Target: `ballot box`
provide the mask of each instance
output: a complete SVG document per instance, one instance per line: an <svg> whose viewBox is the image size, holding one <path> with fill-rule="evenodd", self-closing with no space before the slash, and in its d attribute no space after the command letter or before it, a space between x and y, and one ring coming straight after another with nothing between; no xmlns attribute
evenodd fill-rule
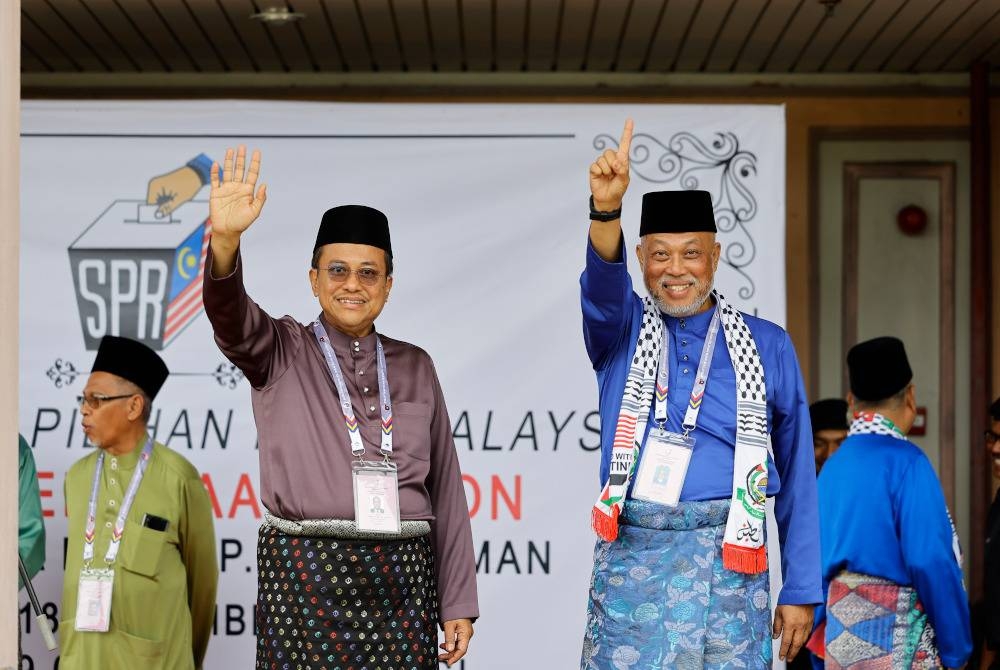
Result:
<svg viewBox="0 0 1000 670"><path fill-rule="evenodd" d="M81 326L86 348L96 350L103 335L116 335L139 340L156 350L162 350L202 312L202 277L210 230L207 201L190 201L180 206L167 217L156 218L156 205L147 205L144 201L116 200L71 244L68 250Z"/></svg>

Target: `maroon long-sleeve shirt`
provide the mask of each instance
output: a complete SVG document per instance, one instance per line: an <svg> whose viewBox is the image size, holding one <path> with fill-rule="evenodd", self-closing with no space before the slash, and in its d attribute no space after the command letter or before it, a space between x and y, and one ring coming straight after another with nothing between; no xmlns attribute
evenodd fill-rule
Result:
<svg viewBox="0 0 1000 670"><path fill-rule="evenodd" d="M212 250L206 259L203 288L204 306L222 353L242 371L252 386L252 403L258 435L262 502L273 515L292 520L336 518L354 519L350 442L334 385L312 330L288 316L275 320L245 294L240 256L231 275L212 279ZM384 349L393 411L393 460L398 468L401 519L431 521L441 621L479 616L471 529L463 483L443 394L429 354L414 345L379 335ZM381 418L374 333L357 339L340 332L323 320L346 381L368 459L380 459Z"/></svg>

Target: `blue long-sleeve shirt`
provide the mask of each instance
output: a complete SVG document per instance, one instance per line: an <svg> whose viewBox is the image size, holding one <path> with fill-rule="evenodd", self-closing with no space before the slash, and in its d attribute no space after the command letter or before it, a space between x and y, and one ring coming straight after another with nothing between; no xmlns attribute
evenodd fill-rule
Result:
<svg viewBox="0 0 1000 670"><path fill-rule="evenodd" d="M819 477L819 494L824 592L832 579L843 570L879 577L901 585L914 587L935 632L942 663L950 668L963 666L972 651L969 608L961 571L953 546L953 533L940 483L926 455L914 443L889 436L863 434L850 436L824 464Z"/></svg>
<svg viewBox="0 0 1000 670"><path fill-rule="evenodd" d="M781 546L783 585L778 604L816 604L822 602L815 469L807 398L793 346L785 330L766 320L743 315L758 347L765 374L768 420L774 457L768 459L768 496L775 496L775 514ZM588 243L585 269L580 279L585 344L597 375L600 403L602 457L600 473L601 486L607 481L614 435L627 373L635 350L642 318L643 302L633 289L623 253L618 262L605 262ZM696 428L692 435L696 441L680 500L706 500L732 497L736 420L736 378L723 335L717 338L709 376ZM662 316L670 342L668 406L668 430L679 431L694 382L697 366L715 307L700 314L682 318ZM646 432L654 424L652 406Z"/></svg>

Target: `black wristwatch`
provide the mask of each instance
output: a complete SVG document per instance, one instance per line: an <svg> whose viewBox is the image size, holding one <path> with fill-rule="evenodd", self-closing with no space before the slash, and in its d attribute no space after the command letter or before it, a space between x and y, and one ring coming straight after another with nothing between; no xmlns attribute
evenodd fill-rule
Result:
<svg viewBox="0 0 1000 670"><path fill-rule="evenodd" d="M620 207L611 211L600 211L595 209L593 195L591 195L589 201L590 215L590 219L595 221L606 222L615 220L621 218L622 208Z"/></svg>

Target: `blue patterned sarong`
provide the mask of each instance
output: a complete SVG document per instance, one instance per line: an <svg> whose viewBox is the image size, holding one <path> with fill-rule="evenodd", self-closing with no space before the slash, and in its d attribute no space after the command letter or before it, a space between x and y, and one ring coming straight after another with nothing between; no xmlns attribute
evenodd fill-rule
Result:
<svg viewBox="0 0 1000 670"><path fill-rule="evenodd" d="M708 670L737 668L752 670L772 667L771 619L768 572L747 575L724 569L721 549L731 501L727 500L684 502L673 508L631 499L625 502L618 539L613 542L597 541L581 664L582 670Z"/></svg>

